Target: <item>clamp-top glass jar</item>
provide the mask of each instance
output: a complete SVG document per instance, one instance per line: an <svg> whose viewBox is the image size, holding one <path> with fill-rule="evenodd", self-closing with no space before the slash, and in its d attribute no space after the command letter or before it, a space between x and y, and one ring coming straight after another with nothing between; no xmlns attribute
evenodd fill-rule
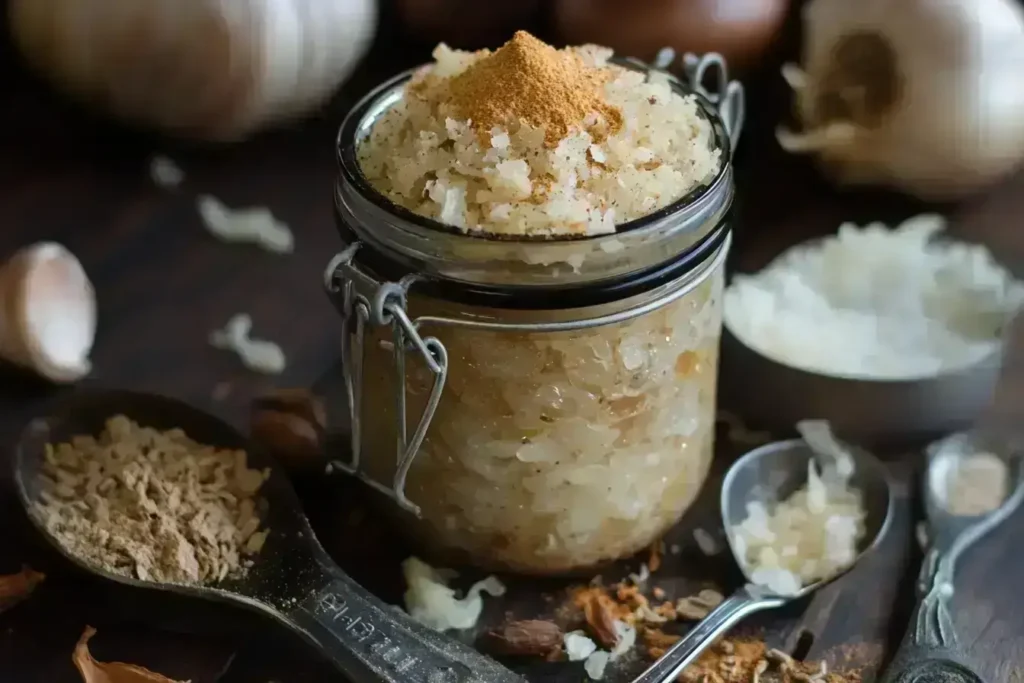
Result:
<svg viewBox="0 0 1024 683"><path fill-rule="evenodd" d="M690 194L644 217L621 224L614 233L575 239L490 239L461 232L400 207L374 189L361 168L357 149L379 118L400 100L413 70L386 82L355 107L341 127L338 143L340 174L335 195L338 226L347 247L327 266L326 287L344 319L342 352L351 418L351 457L333 465L358 476L391 499L405 515L402 527L434 554L488 568L535 574L556 574L580 570L638 552L659 538L693 502L706 477L712 456L724 262L731 238L728 222L734 191L730 153L742 125L742 88L728 79L720 56L686 57L687 82L669 77L673 91L696 96L698 112L711 125L710 143L724 152L715 177ZM707 71L717 71L718 92L710 93L701 86ZM655 69L634 61L615 59L615 64L640 71Z"/></svg>

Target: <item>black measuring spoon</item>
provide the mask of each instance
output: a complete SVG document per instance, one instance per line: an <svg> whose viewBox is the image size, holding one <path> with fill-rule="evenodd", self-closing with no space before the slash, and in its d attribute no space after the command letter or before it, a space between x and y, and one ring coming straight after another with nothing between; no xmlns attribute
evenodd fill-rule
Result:
<svg viewBox="0 0 1024 683"><path fill-rule="evenodd" d="M13 458L13 477L19 498L36 529L64 556L84 570L122 584L237 605L269 616L296 632L321 651L349 678L359 683L525 683L522 678L482 654L412 620L400 610L383 603L351 579L326 553L313 533L290 482L273 462L230 425L181 401L150 394L122 391L82 390L57 400L47 415L31 420L21 433ZM251 468L269 468L271 475L260 490L262 522L271 533L245 578L198 586L158 583L115 574L88 564L63 548L48 531L35 505L40 489L40 470L47 444L65 442L78 435L99 435L110 417L120 414L148 427L164 430L179 428L195 441L217 447L246 450Z"/></svg>

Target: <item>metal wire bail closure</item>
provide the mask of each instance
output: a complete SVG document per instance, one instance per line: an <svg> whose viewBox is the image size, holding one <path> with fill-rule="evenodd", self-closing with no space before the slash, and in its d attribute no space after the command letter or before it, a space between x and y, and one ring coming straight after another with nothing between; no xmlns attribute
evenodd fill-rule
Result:
<svg viewBox="0 0 1024 683"><path fill-rule="evenodd" d="M728 70L725 58L719 53L708 53L700 56L687 52L682 58L682 64L687 84L695 91L706 97L717 110L729 135L731 152L735 153L745 120L746 103L744 86L739 82L729 80ZM659 52L653 63L653 67L668 72L676 58L675 50L666 47ZM709 90L705 83L710 72L713 76L714 90Z"/></svg>
<svg viewBox="0 0 1024 683"><path fill-rule="evenodd" d="M447 376L448 356L444 345L434 337L421 337L405 309L408 290L415 278L404 278L399 283L377 281L359 269L352 261L361 244L356 241L332 259L325 272L325 287L338 306L343 324L341 351L343 375L350 416L351 456L347 462L339 460L332 461L332 467L357 477L375 489L393 499L402 508L420 517L421 509L406 496L405 487L408 473L425 437L439 403ZM392 327L395 376L397 436L396 443L396 471L390 488L376 481L361 469L362 405L364 345L367 324ZM420 355L434 378L426 405L410 438L407 429L406 400L406 353L412 351ZM369 297L358 289L371 293Z"/></svg>

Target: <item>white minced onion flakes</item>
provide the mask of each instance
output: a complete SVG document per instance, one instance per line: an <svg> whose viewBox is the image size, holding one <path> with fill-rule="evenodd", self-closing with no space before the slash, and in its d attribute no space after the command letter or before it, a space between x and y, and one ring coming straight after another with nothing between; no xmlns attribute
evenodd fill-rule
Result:
<svg viewBox="0 0 1024 683"><path fill-rule="evenodd" d="M449 581L457 575L454 571L433 568L415 557L409 557L402 565L407 587L404 598L407 613L415 620L438 631L471 629L477 624L483 609L483 594L499 597L505 593L505 586L493 575L472 585L463 597L457 597L456 591L448 586Z"/></svg>
<svg viewBox="0 0 1024 683"><path fill-rule="evenodd" d="M243 312L233 316L222 329L213 331L209 336L209 344L215 348L234 352L246 367L262 374L275 375L283 372L287 364L286 356L280 346L272 341L253 338L251 334L253 322L251 316Z"/></svg>
<svg viewBox="0 0 1024 683"><path fill-rule="evenodd" d="M861 228L849 223L842 225L835 236L793 247L756 275L737 275L724 294L724 318L727 328L745 345L772 359L802 369L831 376L882 379L909 379L929 377L975 364L999 350L1002 329L1024 302L1024 285L997 263L986 247L935 238L946 225L939 215L920 215L892 230L877 222Z"/></svg>
<svg viewBox="0 0 1024 683"><path fill-rule="evenodd" d="M797 426L811 447L820 448L808 463L807 484L782 501L751 501L747 503L747 517L730 530L734 551L751 581L782 595L793 595L810 583L833 577L851 566L856 559L858 544L864 533L865 510L861 493L850 485L853 458L837 442L825 440L820 432L827 424L819 421L804 421Z"/></svg>
<svg viewBox="0 0 1024 683"><path fill-rule="evenodd" d="M210 195L201 195L195 202L204 226L211 235L226 243L245 243L254 244L269 252L280 254L288 254L294 252L294 236L289 226L275 217L268 207L253 207L238 209L231 209L218 199Z"/></svg>
<svg viewBox="0 0 1024 683"><path fill-rule="evenodd" d="M590 657L590 655L597 651L597 644L582 631L572 631L564 635L563 642L566 654L569 661L583 661Z"/></svg>
<svg viewBox="0 0 1024 683"><path fill-rule="evenodd" d="M568 48L587 64L609 75L602 92L606 102L623 111L623 127L600 141L584 129L599 119L596 111L584 120L553 148L546 147L544 130L516 121L510 129L494 128L487 140L482 141L469 122L459 119L445 88L428 88L395 104L376 123L359 150L360 166L371 184L390 199L412 211L469 232L508 235L612 234L618 224L648 215L714 179L722 163L720 150L714 149L714 130L701 114L695 97L679 95L657 72L646 74L609 63L611 49L584 46ZM412 85L453 78L485 56L441 45L432 53L436 62L413 78Z"/></svg>
<svg viewBox="0 0 1024 683"><path fill-rule="evenodd" d="M610 661L610 654L606 651L596 651L587 658L584 663L584 669L588 676L593 680L603 680L605 671Z"/></svg>
<svg viewBox="0 0 1024 683"><path fill-rule="evenodd" d="M184 171L171 159L162 155L156 155L150 161L150 165L149 169L151 178L156 185L165 189L174 189L181 185L185 178Z"/></svg>

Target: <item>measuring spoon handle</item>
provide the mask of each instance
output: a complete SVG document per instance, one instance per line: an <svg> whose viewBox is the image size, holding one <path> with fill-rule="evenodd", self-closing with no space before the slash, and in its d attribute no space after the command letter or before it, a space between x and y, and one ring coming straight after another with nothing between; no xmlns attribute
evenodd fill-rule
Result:
<svg viewBox="0 0 1024 683"><path fill-rule="evenodd" d="M307 600L285 616L286 620L330 658L347 677L361 683L526 683L522 678L471 648L418 623L393 606L386 605L366 591L337 567L325 567L330 579Z"/></svg>
<svg viewBox="0 0 1024 683"><path fill-rule="evenodd" d="M756 612L779 607L785 603L785 598L764 595L757 587L748 584L725 600L713 610L654 664L636 679L632 683L667 683L674 682L685 668L695 660L713 643L733 626L747 616Z"/></svg>
<svg viewBox="0 0 1024 683"><path fill-rule="evenodd" d="M984 683L983 679L968 666L959 645L949 600L954 591L953 584L955 561L959 551L954 543L933 545L925 555L919 574L917 588L919 600L912 614L907 632L883 678L881 683Z"/></svg>
<svg viewBox="0 0 1024 683"><path fill-rule="evenodd" d="M944 600L937 602L927 596L918 603L912 617L908 631L882 679L882 683L986 683L969 665L957 644L951 621L943 611L945 607Z"/></svg>

